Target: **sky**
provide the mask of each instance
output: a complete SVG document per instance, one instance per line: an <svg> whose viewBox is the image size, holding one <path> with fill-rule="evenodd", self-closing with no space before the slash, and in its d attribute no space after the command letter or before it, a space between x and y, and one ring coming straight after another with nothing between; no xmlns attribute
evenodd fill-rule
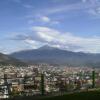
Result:
<svg viewBox="0 0 100 100"><path fill-rule="evenodd" d="M76 52L85 52L96 53L100 53L100 0L0 0L0 52L7 54L21 50L36 49L44 45L48 45L54 47L60 48L61 49L68 50Z"/></svg>

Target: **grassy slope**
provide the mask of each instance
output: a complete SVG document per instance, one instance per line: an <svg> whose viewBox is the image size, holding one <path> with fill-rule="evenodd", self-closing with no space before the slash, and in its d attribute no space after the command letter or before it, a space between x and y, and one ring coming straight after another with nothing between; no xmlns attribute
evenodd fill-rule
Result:
<svg viewBox="0 0 100 100"><path fill-rule="evenodd" d="M77 93L67 94L62 96L48 97L42 97L39 99L35 99L35 97L27 97L21 98L11 99L14 100L100 100L100 91L93 91L89 92L85 92Z"/></svg>
<svg viewBox="0 0 100 100"><path fill-rule="evenodd" d="M61 96L53 97L46 99L46 98L42 100L100 100L100 92L96 91L98 92L87 92L77 93L65 95Z"/></svg>

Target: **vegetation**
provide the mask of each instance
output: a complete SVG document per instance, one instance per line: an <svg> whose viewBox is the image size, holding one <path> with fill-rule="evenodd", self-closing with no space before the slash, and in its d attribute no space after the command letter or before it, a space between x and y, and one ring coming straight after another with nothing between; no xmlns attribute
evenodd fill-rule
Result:
<svg viewBox="0 0 100 100"><path fill-rule="evenodd" d="M34 96L26 97L21 97L19 98L17 97L13 99L8 99L11 100L100 100L100 91L90 91L88 92L73 93L68 94L64 95L56 96L49 97L51 96L46 96L34 97L36 96L32 97Z"/></svg>

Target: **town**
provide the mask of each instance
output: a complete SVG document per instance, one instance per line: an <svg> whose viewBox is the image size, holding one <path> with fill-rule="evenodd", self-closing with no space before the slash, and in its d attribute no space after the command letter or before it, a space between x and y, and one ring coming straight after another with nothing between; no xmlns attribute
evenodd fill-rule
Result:
<svg viewBox="0 0 100 100"><path fill-rule="evenodd" d="M27 67L19 67L8 65L10 66L0 66L0 98L9 98L17 96L25 96L42 95L55 94L60 93L64 93L78 91L88 91L88 89L95 88L95 87L98 88L100 87L100 69L96 68L80 67L73 67L61 66L57 66L46 64L39 64L37 65L30 65Z"/></svg>

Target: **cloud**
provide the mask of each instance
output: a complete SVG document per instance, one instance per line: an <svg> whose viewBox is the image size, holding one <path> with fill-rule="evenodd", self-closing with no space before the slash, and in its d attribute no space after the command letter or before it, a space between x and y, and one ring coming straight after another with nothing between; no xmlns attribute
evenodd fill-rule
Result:
<svg viewBox="0 0 100 100"><path fill-rule="evenodd" d="M32 10L32 13L34 12L34 14L28 15L28 18L33 18L33 16L36 16L37 18L39 18L39 21L41 19L42 21L44 21L44 22L50 22L51 19L48 17L49 15L57 14L57 13L67 12L72 10L79 10L79 9L83 9L84 5L82 3L79 2L79 3L72 3L72 4L67 4L67 2L63 4L63 1L62 0L59 0L60 1L62 2L62 4L57 4L55 6L52 6L52 7L50 6L50 7L45 6L41 8L41 5L39 9L34 9ZM57 0L58 1L58 0ZM66 0L65 1L66 1Z"/></svg>
<svg viewBox="0 0 100 100"><path fill-rule="evenodd" d="M80 11L78 10L83 11L86 13L95 17L100 16L100 8L99 10L100 6L100 1L98 0L80 0L80 1L68 4L66 0L64 0L64 4L62 0L51 0L57 3L57 5L51 7L47 7L45 10L45 7L41 9L42 8L34 10L35 15L40 14L44 15L42 16L41 17L39 20L41 19L42 22L47 23L51 21L51 19L47 16L55 14L66 13L72 11ZM14 0L15 2L23 4L22 5L22 6L29 9L30 8L33 12L33 8L32 10L33 6L31 5L26 3L26 5L23 1L22 3L22 0ZM58 1L62 2L60 5L56 2L60 2Z"/></svg>
<svg viewBox="0 0 100 100"><path fill-rule="evenodd" d="M87 9L86 10L87 13L92 15L97 18L99 17L100 19L100 1L98 0L82 0L83 3L86 3L84 4L90 7ZM89 6L90 5L92 6Z"/></svg>
<svg viewBox="0 0 100 100"><path fill-rule="evenodd" d="M36 34L46 42L51 45L59 45L59 47L63 48L61 49L66 49L71 50L69 49L73 48L73 51L78 51L93 52L98 52L100 49L99 44L100 46L100 36L99 38L95 37L85 38L77 36L74 36L73 34L66 32L68 33L63 33L57 30L46 27L33 27L33 31L34 30Z"/></svg>
<svg viewBox="0 0 100 100"><path fill-rule="evenodd" d="M35 26L33 27L32 28L32 33L31 33L26 36L27 35L20 36L16 36L16 37L30 45L33 48L37 48L43 45L47 44L51 46L60 48L61 49L73 51L78 52L78 51L87 52L91 52L95 53L100 52L100 37L83 37L77 36L71 33L67 32L62 32L55 29L54 29L47 27Z"/></svg>
<svg viewBox="0 0 100 100"><path fill-rule="evenodd" d="M38 15L34 16L27 16L28 22L27 20L28 24L31 24L36 23L40 24L44 25L44 24L52 26L53 25L59 25L60 21L54 19L44 15Z"/></svg>
<svg viewBox="0 0 100 100"><path fill-rule="evenodd" d="M19 0L11 0L14 2L19 4L23 7L29 9L35 8L30 4L26 3L23 2L25 1Z"/></svg>
<svg viewBox="0 0 100 100"><path fill-rule="evenodd" d="M90 5L94 3L90 0L82 0L82 2L78 2L69 4L66 2L66 3L54 6L52 7L53 8L49 7L46 9L40 10L41 13L47 15L51 15L59 13L63 13L73 11L86 10L95 6L94 5ZM84 3L83 4L83 2L84 2Z"/></svg>
<svg viewBox="0 0 100 100"><path fill-rule="evenodd" d="M57 13L64 12L68 12L68 11L81 9L81 5L83 4L80 3L75 3L77 4L72 4L68 5L64 4L64 5L54 7L46 9L47 10L41 11L41 12L47 15L56 14Z"/></svg>
<svg viewBox="0 0 100 100"><path fill-rule="evenodd" d="M55 25L61 24L60 23L60 21L54 21L50 24Z"/></svg>
<svg viewBox="0 0 100 100"><path fill-rule="evenodd" d="M60 21L51 19L50 17L44 16L40 16L40 21L42 21L42 22L47 24L50 25L57 25L61 22Z"/></svg>
<svg viewBox="0 0 100 100"><path fill-rule="evenodd" d="M69 12L76 11L76 12L79 11L83 11L89 15L91 15L95 17L96 16L100 15L99 10L100 5L100 1L98 0L81 0L78 2L76 2L68 4L67 1L64 3L63 2L59 5L60 4L50 7L49 7L45 9L39 9L36 13L38 12L40 14L41 13L46 16L60 14L64 13L64 14Z"/></svg>
<svg viewBox="0 0 100 100"><path fill-rule="evenodd" d="M51 21L51 19L50 18L46 16L42 16L40 19L44 22L48 22L47 23Z"/></svg>
<svg viewBox="0 0 100 100"><path fill-rule="evenodd" d="M40 15L35 17L38 17L35 19L39 19L37 20L39 21L46 24L52 25L56 24L56 25L60 23L60 21L54 20L47 16Z"/></svg>
<svg viewBox="0 0 100 100"><path fill-rule="evenodd" d="M30 44L30 46L33 48L31 49L35 49L39 47L40 47L40 45L41 43L32 39L28 38L24 40L25 43Z"/></svg>

